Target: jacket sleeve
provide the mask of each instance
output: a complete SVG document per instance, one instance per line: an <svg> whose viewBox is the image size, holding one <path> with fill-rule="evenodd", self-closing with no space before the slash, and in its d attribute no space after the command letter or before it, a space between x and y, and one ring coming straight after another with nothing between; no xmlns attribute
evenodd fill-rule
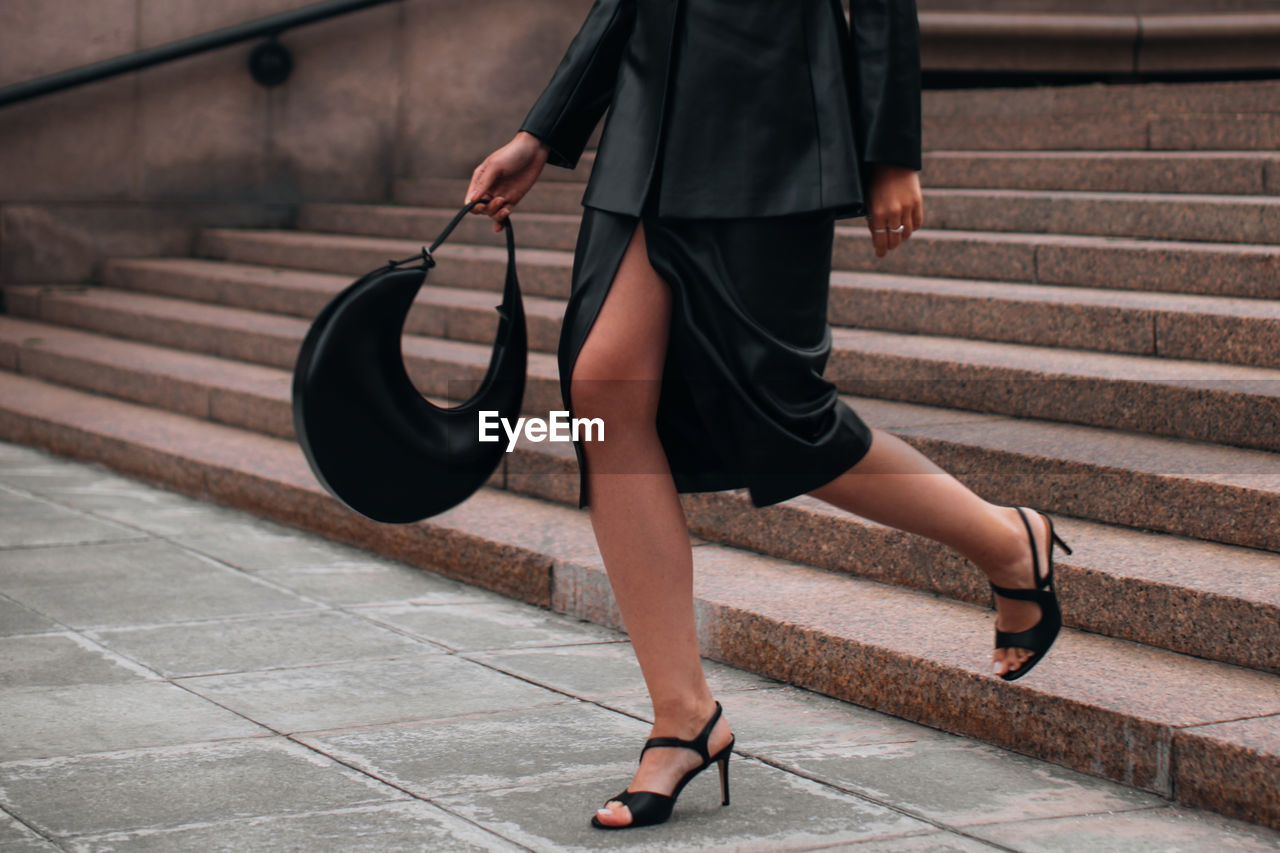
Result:
<svg viewBox="0 0 1280 853"><path fill-rule="evenodd" d="M634 24L634 0L595 0L582 27L571 43L550 81L529 112L519 129L530 133L547 143L550 148L548 163L570 169L575 167L591 134L611 100L622 56Z"/></svg>
<svg viewBox="0 0 1280 853"><path fill-rule="evenodd" d="M922 156L920 36L915 0L850 0L851 43L856 104L855 125L859 152L864 163L881 163L921 169Z"/></svg>

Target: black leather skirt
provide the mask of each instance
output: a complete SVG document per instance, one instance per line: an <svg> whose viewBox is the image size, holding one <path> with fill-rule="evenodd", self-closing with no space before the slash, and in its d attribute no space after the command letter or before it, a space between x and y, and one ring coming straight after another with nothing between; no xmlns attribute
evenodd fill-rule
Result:
<svg viewBox="0 0 1280 853"><path fill-rule="evenodd" d="M695 492L748 488L754 506L767 506L805 493L835 479L864 456L871 444L871 431L822 376L832 346L827 311L835 217L828 211L769 217L722 219L658 218L652 196L642 214L649 261L672 290L672 314L657 426L678 492ZM586 206L577 242L570 295L557 355L565 407L571 411L570 380L576 360L606 296L638 222L636 217ZM575 442L580 472L579 506L588 504L582 445Z"/></svg>

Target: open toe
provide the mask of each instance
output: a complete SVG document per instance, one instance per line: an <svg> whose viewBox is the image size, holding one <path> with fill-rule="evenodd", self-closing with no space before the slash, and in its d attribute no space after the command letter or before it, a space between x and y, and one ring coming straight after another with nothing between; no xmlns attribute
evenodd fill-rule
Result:
<svg viewBox="0 0 1280 853"><path fill-rule="evenodd" d="M1030 589L1008 588L990 584L995 593L1008 599L1033 602L1040 607L1040 620L1030 628L1022 631L1008 632L996 628L995 649L1020 649L1027 653L1027 658L1014 668L1006 656L1003 672L999 661L994 662L993 669L1003 680L1012 681L1025 675L1038 664L1053 644L1062 624L1061 615L1053 582L1053 544L1058 544L1069 555L1072 551L1054 531L1052 519L1040 512L1048 525L1047 570L1042 578L1039 573L1039 552L1034 531L1022 507L1016 508L1027 532L1030 544L1035 587Z"/></svg>

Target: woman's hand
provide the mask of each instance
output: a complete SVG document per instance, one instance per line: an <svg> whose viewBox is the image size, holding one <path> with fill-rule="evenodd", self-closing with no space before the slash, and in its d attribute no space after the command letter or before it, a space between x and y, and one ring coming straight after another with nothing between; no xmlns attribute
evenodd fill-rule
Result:
<svg viewBox="0 0 1280 853"><path fill-rule="evenodd" d="M923 199L918 171L909 168L884 164L873 164L869 191L870 211L867 220L877 257L883 257L923 225Z"/></svg>
<svg viewBox="0 0 1280 853"><path fill-rule="evenodd" d="M485 203L476 206L471 212L492 216L495 232L500 232L513 207L521 200L537 180L548 158L549 148L543 141L525 131L520 131L510 142L493 152L474 170L464 203L477 199L486 199Z"/></svg>

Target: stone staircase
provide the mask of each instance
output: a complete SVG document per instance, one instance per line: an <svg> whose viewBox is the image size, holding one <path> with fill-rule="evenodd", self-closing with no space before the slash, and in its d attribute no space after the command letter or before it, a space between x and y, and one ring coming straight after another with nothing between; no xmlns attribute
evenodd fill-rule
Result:
<svg viewBox="0 0 1280 853"><path fill-rule="evenodd" d="M986 674L993 622L986 582L973 566L931 542L837 512L808 497L758 512L738 492L687 497L696 542L696 593L704 654L851 701L1273 827L1280 827L1280 176L1278 84L1266 83L927 93L926 228L886 260L876 261L860 222L837 226L831 309L835 345L828 374L867 422L904 438L989 499L1051 511L1075 553L1056 562L1067 627L1049 660L1025 680L1006 684ZM95 286L7 285L0 323L0 437L49 448L341 539L566 613L621 628L586 516L577 509L573 452L561 445L521 444L481 493L451 513L413 526L376 525L343 508L317 486L292 436L290 370L310 318L358 273L418 250L457 210L467 182L461 178L400 180L394 205L307 204L292 231L206 230L193 258L112 259ZM506 254L485 219L460 225L410 316L403 351L422 392L442 397L484 374ZM514 216L530 337L528 411L560 407L554 351L568 288L587 156L577 174L551 168Z"/></svg>

